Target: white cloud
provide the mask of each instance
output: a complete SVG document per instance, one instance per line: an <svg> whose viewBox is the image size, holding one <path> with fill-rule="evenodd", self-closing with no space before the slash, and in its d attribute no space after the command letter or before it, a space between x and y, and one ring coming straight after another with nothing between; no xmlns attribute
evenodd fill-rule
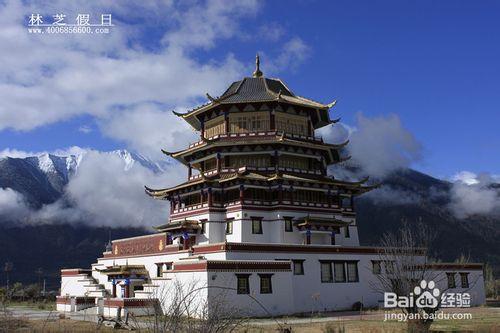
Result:
<svg viewBox="0 0 500 333"><path fill-rule="evenodd" d="M167 170L163 173L156 173L139 163L128 163L123 157L118 154L79 149L72 147L67 152L79 152L84 154L76 173L70 180L64 191L62 198L54 203L45 205L41 209L35 210L26 204L23 195L9 188L0 190L0 216L3 220L30 223L45 223L62 222L67 223L84 222L95 225L148 227L164 223L169 217L169 205L167 201L158 201L146 195L144 191L144 185L160 188L173 186L186 177L185 168L177 163L169 165Z"/></svg>
<svg viewBox="0 0 500 333"><path fill-rule="evenodd" d="M0 158L8 157L17 158L24 158L29 156L33 156L37 154L39 153L36 153L30 152L14 149L7 148L5 149L0 151Z"/></svg>
<svg viewBox="0 0 500 333"><path fill-rule="evenodd" d="M300 37L291 37L280 49L280 51L277 55L273 56L263 51L259 52L263 60L264 66L260 66L265 74L279 72L288 69L293 71L306 60L311 56L311 47L304 42Z"/></svg>
<svg viewBox="0 0 500 333"><path fill-rule="evenodd" d="M393 171L410 166L421 159L422 146L416 139L411 132L404 128L398 116L396 115L383 116L371 118L366 117L359 112L356 117L357 121L355 127L338 124L326 127L319 132L330 142L342 142L347 136L350 140L347 149L352 158L350 163L360 167L362 172L367 175L373 177L382 177Z"/></svg>
<svg viewBox="0 0 500 333"><path fill-rule="evenodd" d="M155 158L166 157L161 154L160 149L174 150L178 150L186 148L187 144L197 140L199 136L185 121L176 116L171 111L161 111L154 105L142 105L127 110L119 114L116 114L105 120L101 124L102 131L113 138L123 141L130 147L135 150Z"/></svg>
<svg viewBox="0 0 500 333"><path fill-rule="evenodd" d="M23 195L9 188L0 188L0 217L6 217L8 218L14 216L21 220L24 219L30 210L25 201Z"/></svg>
<svg viewBox="0 0 500 333"><path fill-rule="evenodd" d="M461 171L452 177L453 183L451 190L451 201L449 206L456 217L465 218L476 215L500 215L500 187L498 184L499 179L494 176L484 173L478 175L469 171Z"/></svg>
<svg viewBox="0 0 500 333"><path fill-rule="evenodd" d="M123 159L116 155L106 154L95 152L89 152L80 164L77 174L72 178L67 186L65 193L67 197L74 205L71 213L78 212L77 216L85 217L88 222L97 225L130 226L149 226L159 224L168 217L168 203L154 200L144 193L144 184L158 185L165 178L158 175L138 164L134 164L132 168L125 170ZM44 208L39 214L58 214L65 211L58 208L59 203Z"/></svg>
<svg viewBox="0 0 500 333"><path fill-rule="evenodd" d="M374 204L393 205L413 205L420 202L424 199L420 194L406 190L402 189L395 188L391 186L382 185L381 187L367 193L363 197L371 200Z"/></svg>
<svg viewBox="0 0 500 333"><path fill-rule="evenodd" d="M461 182L467 185L472 185L480 183L477 179L477 175L475 173L468 171L460 171L451 177L452 182Z"/></svg>
<svg viewBox="0 0 500 333"><path fill-rule="evenodd" d="M463 218L475 215L489 215L496 212L500 209L500 198L497 190L478 185L469 185L456 183L452 188L451 196L452 202L450 207L457 217Z"/></svg>
<svg viewBox="0 0 500 333"><path fill-rule="evenodd" d="M83 125L78 128L78 131L82 133L87 134L91 133L94 130L88 125Z"/></svg>
<svg viewBox="0 0 500 333"><path fill-rule="evenodd" d="M112 2L89 1L83 5L65 1L44 1L20 2L11 0L0 3L0 45L2 45L0 75L0 131L7 128L24 131L83 115L94 117L104 135L123 141L135 149L153 149L178 147L174 140L188 126L168 129L171 119L165 111L180 107L197 105L207 92L218 96L230 82L246 74L248 66L242 64L230 53L217 55L217 59L202 61L192 55L192 50L213 48L219 40L244 37L247 30L259 30L242 24L247 18L253 18L260 8L259 1L253 0L232 2L220 1L193 2L147 1L138 5L127 2ZM32 12L47 15L65 12L69 21L79 13L89 13L93 16L112 12L115 26L107 35L65 34L28 34L24 21ZM280 48L281 52L269 66L281 70L294 67L308 56L309 47L299 38L293 36ZM153 30L159 35L153 42L147 33ZM134 135L127 135L119 126L119 121L124 128L131 130ZM150 126L153 118L166 121ZM81 126L80 131L88 134L90 127ZM159 147L146 147L146 141L153 143ZM144 39L149 40L147 48L142 43ZM275 28L276 34L282 35L281 29ZM126 17L129 23L125 22L120 17ZM276 26L271 21L267 27ZM176 135L165 135L165 131Z"/></svg>
<svg viewBox="0 0 500 333"><path fill-rule="evenodd" d="M277 23L274 23L270 22L272 23L267 23L261 26L258 31L259 37L275 42L279 40L280 38L284 36L285 32L285 29Z"/></svg>
<svg viewBox="0 0 500 333"><path fill-rule="evenodd" d="M0 97L2 101L0 108L0 130L8 128L25 131L87 113L103 122L116 119L120 113L154 103L163 111L178 105L193 105L207 92L215 94L223 90L230 81L239 77L243 71L243 67L230 53L219 61L214 60L204 63L189 57L181 47L210 45L220 38L228 38L232 36L222 33L226 30L238 32L238 17L249 15L258 8L254 1L233 3L209 2L205 6L204 18L218 25L201 24L196 20L185 21L186 15L195 16L197 5L183 13L184 5L172 6L149 1L141 11L144 20L160 22L162 18L177 19L179 24L167 31L167 23L157 25L171 41L153 52L145 50L137 42L141 27L117 21L110 34L101 36L91 35L46 34L40 35L28 33L23 21L29 13L46 12L66 12L69 18L72 13L88 10L94 12L111 11L134 16L127 3L122 6L93 2L81 8L62 2L53 3L45 2L32 5L11 1L0 4L0 18L2 25L0 32L0 44L3 50L0 54ZM162 126L155 126L151 131L163 132ZM203 27L201 31L191 33L196 26ZM171 142L163 142L161 146L168 146ZM112 124L101 128L113 128Z"/></svg>
<svg viewBox="0 0 500 333"><path fill-rule="evenodd" d="M169 13L169 19L175 20L175 28L165 34L162 41L171 48L180 49L204 48L208 49L215 46L215 41L219 39L226 39L238 35L244 34L239 25L240 18L247 17L255 15L259 8L259 2L255 0L227 1L219 0L215 0L195 4L189 8L183 8L180 10L174 10Z"/></svg>

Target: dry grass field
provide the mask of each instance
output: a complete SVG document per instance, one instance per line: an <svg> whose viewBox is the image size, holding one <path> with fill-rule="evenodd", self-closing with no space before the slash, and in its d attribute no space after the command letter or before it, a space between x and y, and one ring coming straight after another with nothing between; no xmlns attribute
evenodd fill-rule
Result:
<svg viewBox="0 0 500 333"><path fill-rule="evenodd" d="M356 316L352 318L342 317L330 318L300 318L297 323L298 318L289 318L287 321L296 323L283 325L282 327L290 327L293 333L332 333L343 332L366 333L401 333L406 332L406 323L394 321L383 321L383 313L375 312L360 319ZM96 323L56 318L49 320L31 320L10 317L8 318L0 318L0 332L54 332L58 333L83 332L121 332L124 330L114 330L105 326L98 327ZM430 329L434 332L477 332L500 333L500 308L490 308L485 307L471 309L473 320L437 320ZM238 329L237 333L277 333L279 326L273 322L251 321L244 326ZM135 332L148 332L143 329L139 329ZM280 318L280 322L286 320Z"/></svg>

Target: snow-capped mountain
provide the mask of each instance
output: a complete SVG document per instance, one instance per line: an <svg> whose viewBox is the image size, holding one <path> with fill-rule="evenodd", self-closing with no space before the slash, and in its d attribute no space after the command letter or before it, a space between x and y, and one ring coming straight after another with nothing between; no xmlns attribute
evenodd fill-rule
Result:
<svg viewBox="0 0 500 333"><path fill-rule="evenodd" d="M32 206L36 208L40 207L44 204L52 203L61 197L64 188L72 177L78 172L79 167L90 150L79 149L77 153L64 155L44 153L34 156L22 157L6 157L0 158L0 188L10 188L22 194L28 203ZM160 173L164 171L166 164L162 164L155 162L140 154L123 150L117 150L101 153L117 156L123 161L123 166L124 170L129 170L137 164L150 170L155 173Z"/></svg>

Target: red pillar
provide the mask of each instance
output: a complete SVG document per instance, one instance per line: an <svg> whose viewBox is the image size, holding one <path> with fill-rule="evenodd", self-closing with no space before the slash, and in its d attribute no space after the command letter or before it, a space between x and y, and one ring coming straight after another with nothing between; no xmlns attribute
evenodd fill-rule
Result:
<svg viewBox="0 0 500 333"><path fill-rule="evenodd" d="M240 185L239 192L239 199L241 203L243 203L244 197L244 185Z"/></svg>
<svg viewBox="0 0 500 333"><path fill-rule="evenodd" d="M116 281L113 281L112 286L112 297L115 298L116 296Z"/></svg>
<svg viewBox="0 0 500 333"><path fill-rule="evenodd" d="M211 187L210 189L209 187L207 191L208 201L208 206L211 207L212 207L213 203L213 195Z"/></svg>

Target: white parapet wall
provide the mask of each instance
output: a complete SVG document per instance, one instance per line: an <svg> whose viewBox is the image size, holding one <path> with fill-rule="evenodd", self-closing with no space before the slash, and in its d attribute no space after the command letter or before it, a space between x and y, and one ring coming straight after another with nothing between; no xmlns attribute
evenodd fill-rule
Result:
<svg viewBox="0 0 500 333"><path fill-rule="evenodd" d="M60 312L74 312L78 311L95 306L95 298L91 297L64 296L57 296L56 301L56 310Z"/></svg>
<svg viewBox="0 0 500 333"><path fill-rule="evenodd" d="M83 269L78 268L74 269L61 269L61 296L85 296L86 292L85 285L88 285L92 280L91 273L91 269Z"/></svg>
<svg viewBox="0 0 500 333"><path fill-rule="evenodd" d="M158 302L154 299L123 298L109 298L103 300L102 305L102 310L97 310L105 317L117 317L118 313L120 313L120 317L125 317L127 313L131 314L135 316L151 316L155 314L157 310L156 303Z"/></svg>

